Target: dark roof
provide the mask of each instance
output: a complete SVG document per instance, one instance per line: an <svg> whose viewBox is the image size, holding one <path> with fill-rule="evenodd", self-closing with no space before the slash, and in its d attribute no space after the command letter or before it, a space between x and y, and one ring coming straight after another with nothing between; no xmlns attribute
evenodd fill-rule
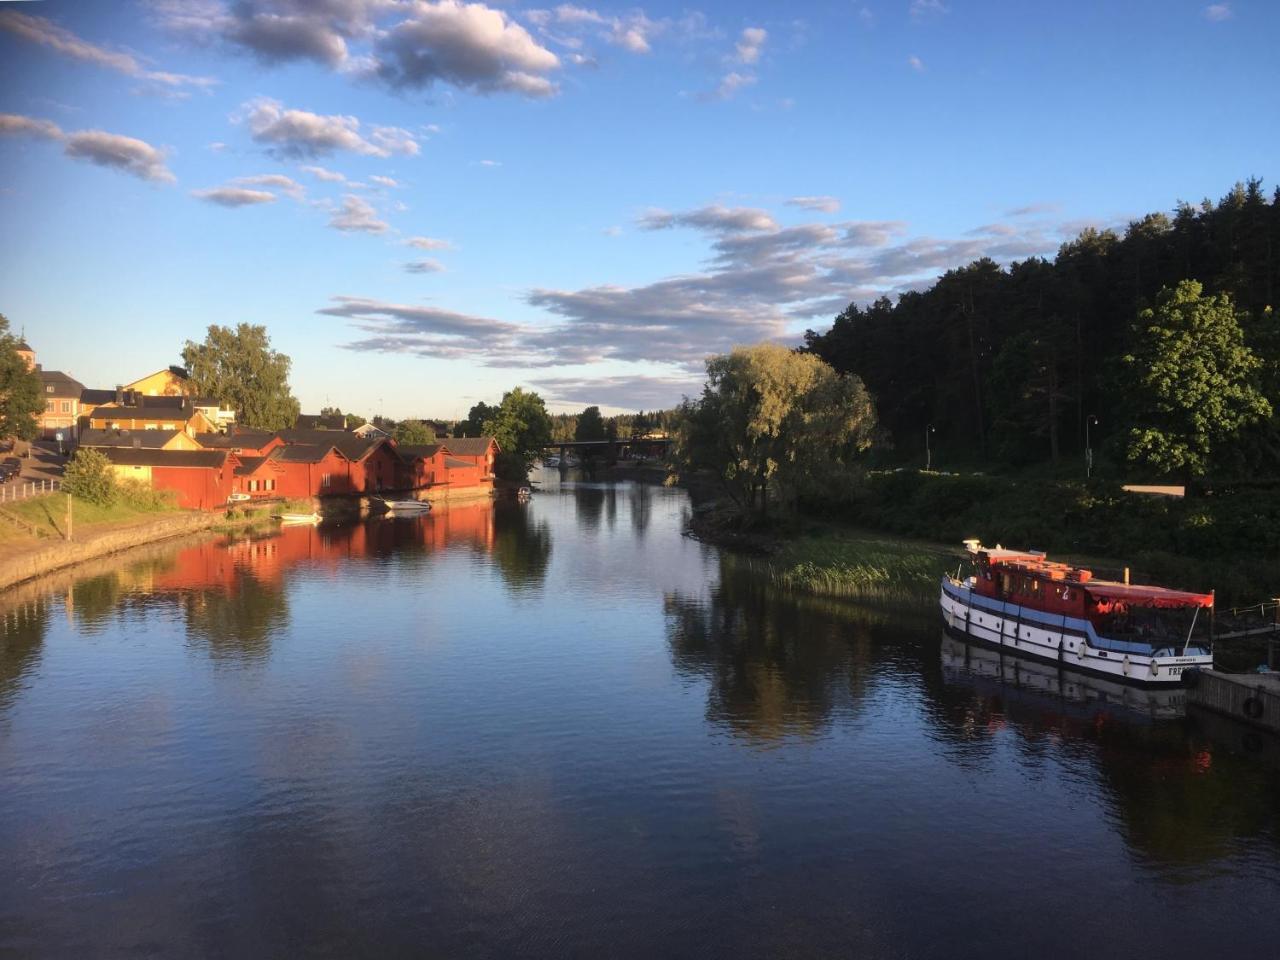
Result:
<svg viewBox="0 0 1280 960"><path fill-rule="evenodd" d="M79 398L85 387L67 374L60 371L42 370L36 372L42 384L44 394L60 398ZM51 391L46 388L50 386L54 387Z"/></svg>
<svg viewBox="0 0 1280 960"><path fill-rule="evenodd" d="M86 388L82 390L80 398L81 403L87 406L95 406L114 402L116 394L115 390L109 389Z"/></svg>
<svg viewBox="0 0 1280 960"><path fill-rule="evenodd" d="M178 408L159 408L105 405L94 408L88 415L92 419L103 419L107 420L122 419L145 419L150 418L160 421L166 420L173 421L186 421L195 411Z"/></svg>
<svg viewBox="0 0 1280 960"><path fill-rule="evenodd" d="M124 448L107 448L101 451L113 464L164 467L201 468L221 468L225 462L227 455L224 451L179 451Z"/></svg>
<svg viewBox="0 0 1280 960"><path fill-rule="evenodd" d="M446 457L444 463L447 468L471 468L477 466L473 461L465 460L461 460L454 457Z"/></svg>
<svg viewBox="0 0 1280 960"><path fill-rule="evenodd" d="M268 455L259 457L240 457L240 464L234 471L235 475L240 476L247 476L252 474L264 463L271 459Z"/></svg>
<svg viewBox="0 0 1280 960"><path fill-rule="evenodd" d="M279 435L286 445L300 444L329 446L336 447L348 460L357 461L368 455L373 449L387 441L380 437L364 437L344 431L294 429L279 431Z"/></svg>
<svg viewBox="0 0 1280 960"><path fill-rule="evenodd" d="M34 353L34 351L24 339L19 339L16 345L16 350Z"/></svg>
<svg viewBox="0 0 1280 960"><path fill-rule="evenodd" d="M438 443L433 444L419 445L401 445L397 447L397 451L403 459L408 459L418 458L429 459L438 452L442 445Z"/></svg>
<svg viewBox="0 0 1280 960"><path fill-rule="evenodd" d="M346 431L346 415L315 415L299 414L294 426L294 430L323 430Z"/></svg>
<svg viewBox="0 0 1280 960"><path fill-rule="evenodd" d="M487 453L490 444L497 444L493 437L479 437L477 438L452 438L446 439L442 442L447 451L453 454L461 456L482 456Z"/></svg>
<svg viewBox="0 0 1280 960"><path fill-rule="evenodd" d="M282 462L307 463L316 463L322 460L329 452L333 448L333 444L307 444L295 443L279 447L272 451L272 457Z"/></svg>
<svg viewBox="0 0 1280 960"><path fill-rule="evenodd" d="M146 449L158 449L178 434L178 430L122 430L85 428L81 431L79 439L80 446L95 447L140 447Z"/></svg>
<svg viewBox="0 0 1280 960"><path fill-rule="evenodd" d="M253 449L260 449L272 440L275 435L269 432L257 431L239 431L232 433L197 433L195 439L202 447L220 449L246 448Z"/></svg>

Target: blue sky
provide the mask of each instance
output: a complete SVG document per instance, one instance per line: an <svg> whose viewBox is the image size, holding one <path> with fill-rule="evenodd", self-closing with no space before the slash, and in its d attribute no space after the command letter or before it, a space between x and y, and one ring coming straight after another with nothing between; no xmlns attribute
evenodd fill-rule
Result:
<svg viewBox="0 0 1280 960"><path fill-rule="evenodd" d="M951 0L619 6L456 3L452 0L166 0L105 3L0 2L0 308L26 334L47 367L67 370L90 386L110 386L177 361L182 343L213 323L260 322L294 362L293 385L306 410L328 402L368 415L452 417L518 383L539 390L555 409L655 407L696 390L703 357L733 346L825 326L845 303L927 284L936 274L987 253L1002 262L1053 252L1084 225L1122 226L1129 217L1221 194L1249 175L1277 182L1280 4L1165 2L1038 4Z"/></svg>

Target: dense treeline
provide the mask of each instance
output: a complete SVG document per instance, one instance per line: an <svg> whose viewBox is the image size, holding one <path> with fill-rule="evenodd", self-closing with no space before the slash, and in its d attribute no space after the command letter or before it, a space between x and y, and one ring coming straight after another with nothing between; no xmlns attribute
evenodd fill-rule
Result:
<svg viewBox="0 0 1280 960"><path fill-rule="evenodd" d="M1232 311L1249 358L1243 371L1234 354L1200 383L1192 383L1195 363L1174 370L1164 389L1183 392L1175 401L1194 411L1200 393L1219 394L1224 376L1231 391L1244 391L1236 425L1185 472L1240 476L1275 470L1280 464L1280 319L1273 307L1280 282L1280 189L1268 200L1258 179L1237 186L1218 203L1179 204L1172 217L1156 212L1130 224L1123 235L1090 229L1062 247L1052 262L1033 258L1003 268L987 258L948 272L925 291L902 294L895 303L885 296L865 308L852 303L827 331L806 333L806 347L843 373L858 374L875 399L878 418L900 463L922 462L928 429L936 465L1025 465L1083 457L1088 425L1095 450L1100 445L1130 473L1142 473L1141 458L1143 430L1150 440L1152 405L1168 404L1167 398L1136 395L1138 368L1167 332L1150 332L1165 322L1160 303L1191 294L1184 279L1201 283L1205 304L1167 306L1170 313L1228 309L1227 330L1215 329L1217 340L1234 349ZM1186 321L1183 338L1211 351L1193 321ZM1174 473L1179 460L1166 458L1164 472Z"/></svg>

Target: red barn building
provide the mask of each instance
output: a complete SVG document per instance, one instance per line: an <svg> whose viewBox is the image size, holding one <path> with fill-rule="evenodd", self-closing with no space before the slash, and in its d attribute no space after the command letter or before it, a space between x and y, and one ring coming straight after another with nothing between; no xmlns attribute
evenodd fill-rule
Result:
<svg viewBox="0 0 1280 960"><path fill-rule="evenodd" d="M127 447L100 449L112 464L118 478L139 481L158 491L169 491L175 495L177 506L186 509L212 510L224 508L231 490L232 473L239 461L224 451L165 450Z"/></svg>

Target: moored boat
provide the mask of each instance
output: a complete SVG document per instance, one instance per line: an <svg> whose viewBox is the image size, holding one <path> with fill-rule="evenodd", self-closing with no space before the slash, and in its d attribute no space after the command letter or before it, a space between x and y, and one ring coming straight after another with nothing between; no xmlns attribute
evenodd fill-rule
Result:
<svg viewBox="0 0 1280 960"><path fill-rule="evenodd" d="M281 523L287 525L318 524L322 518L318 513L313 512L308 514L298 513L282 513L275 516Z"/></svg>
<svg viewBox="0 0 1280 960"><path fill-rule="evenodd" d="M389 513L396 516L412 516L426 513L431 510L431 502L412 499L400 500L381 499L382 503Z"/></svg>
<svg viewBox="0 0 1280 960"><path fill-rule="evenodd" d="M974 569L968 577L943 576L940 603L947 627L959 635L1023 655L1131 683L1166 685L1179 683L1186 668L1212 666L1212 627L1214 595L1095 579L1090 570L1048 560L1043 553L983 547L976 539L965 543Z"/></svg>

